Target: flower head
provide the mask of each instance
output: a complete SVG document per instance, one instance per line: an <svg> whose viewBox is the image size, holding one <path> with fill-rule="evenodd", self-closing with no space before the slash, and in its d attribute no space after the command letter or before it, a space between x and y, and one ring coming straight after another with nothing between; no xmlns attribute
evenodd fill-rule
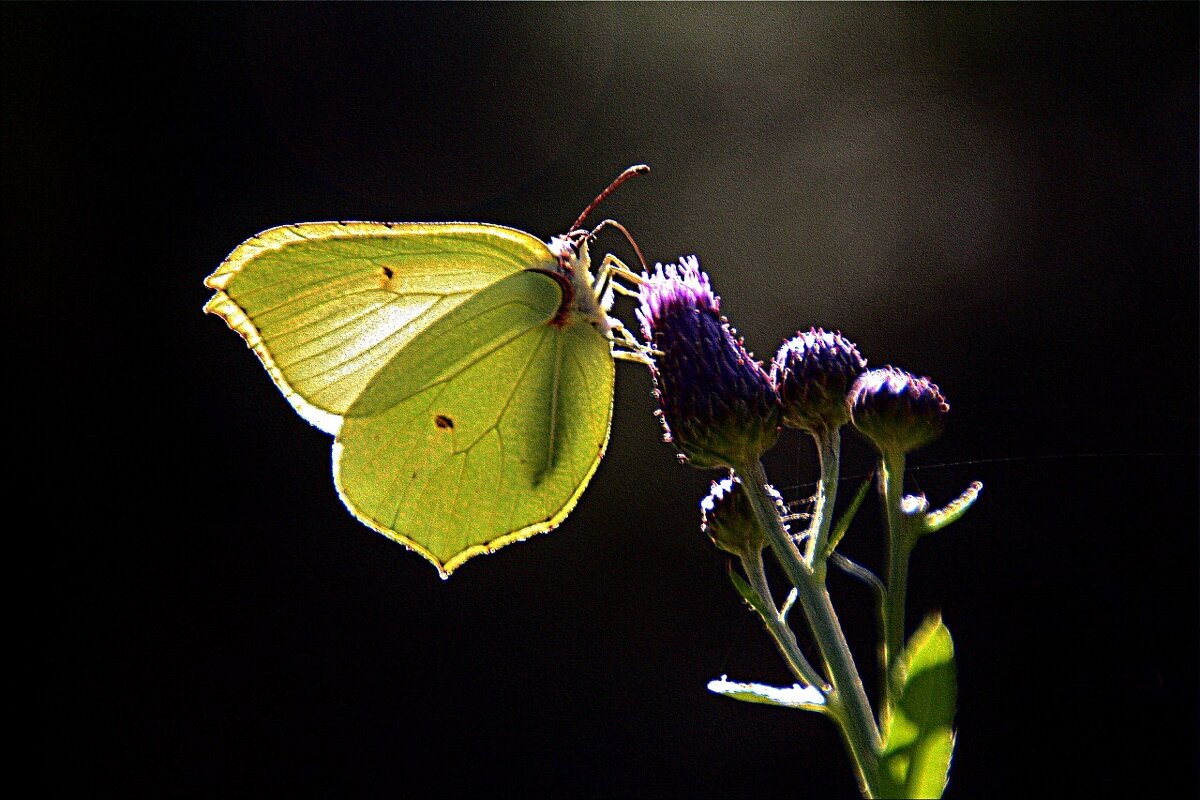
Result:
<svg viewBox="0 0 1200 800"><path fill-rule="evenodd" d="M708 277L700 269L695 256L681 258L680 264L657 265L653 275L644 275L637 314L646 340L657 352L652 369L660 412L668 437L690 463L701 468L738 466L757 458L777 440L779 425L778 395L760 364L753 359L719 313L719 300L712 292Z"/></svg>
<svg viewBox="0 0 1200 800"><path fill-rule="evenodd" d="M928 444L940 435L949 406L937 386L927 378L916 376L891 366L865 372L856 381L850 392L849 403L852 420L856 428L875 444L883 452L905 453Z"/></svg>
<svg viewBox="0 0 1200 800"><path fill-rule="evenodd" d="M768 544L765 536L755 517L754 513L740 479L732 475L714 483L708 495L701 501L702 523L701 528L712 540L719 549L734 555L751 555L762 550ZM782 515L782 499L772 487L766 487L779 506Z"/></svg>
<svg viewBox="0 0 1200 800"><path fill-rule="evenodd" d="M866 362L854 344L839 333L813 328L790 339L782 345L772 362L771 378L780 395L783 406L783 422L786 426L814 432L837 429L849 421L847 395L856 378L865 370Z"/></svg>

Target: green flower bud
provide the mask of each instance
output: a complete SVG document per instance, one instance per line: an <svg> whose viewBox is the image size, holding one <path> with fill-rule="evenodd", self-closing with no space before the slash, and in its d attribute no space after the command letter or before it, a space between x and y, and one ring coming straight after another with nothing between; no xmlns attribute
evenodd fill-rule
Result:
<svg viewBox="0 0 1200 800"><path fill-rule="evenodd" d="M718 548L735 556L750 556L764 549L768 543L756 518L740 479L732 475L714 483L708 495L701 501L702 521L702 531L707 534ZM781 496L772 487L766 487L777 504L781 515L785 513Z"/></svg>

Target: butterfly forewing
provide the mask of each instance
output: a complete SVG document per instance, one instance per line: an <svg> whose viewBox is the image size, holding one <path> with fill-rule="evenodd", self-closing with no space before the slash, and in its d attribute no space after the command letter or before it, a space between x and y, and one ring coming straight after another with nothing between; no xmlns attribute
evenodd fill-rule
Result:
<svg viewBox="0 0 1200 800"><path fill-rule="evenodd" d="M527 233L499 226L463 223L430 224L312 223L273 228L240 244L205 284L218 290L205 309L222 316L252 347L287 398L310 423L336 434L343 416L377 373L421 331L465 301L506 276L525 269L552 268L557 261L544 243Z"/></svg>

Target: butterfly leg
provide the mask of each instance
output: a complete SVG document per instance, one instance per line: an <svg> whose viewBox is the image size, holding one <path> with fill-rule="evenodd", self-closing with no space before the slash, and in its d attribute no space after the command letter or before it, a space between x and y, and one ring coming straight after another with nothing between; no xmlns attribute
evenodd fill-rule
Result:
<svg viewBox="0 0 1200 800"><path fill-rule="evenodd" d="M617 282L615 278L620 277L640 286L645 281L642 277L632 271L612 253L606 254L597 272L597 276L594 285L595 293L600 299L600 305L606 311L611 309L614 301L614 292L633 297L638 296L638 292Z"/></svg>
<svg viewBox="0 0 1200 800"><path fill-rule="evenodd" d="M636 362L648 366L653 366L653 357L660 354L652 348L637 340L624 325L621 321L612 317L608 317L609 331L610 338L614 345L613 352L614 358Z"/></svg>
<svg viewBox="0 0 1200 800"><path fill-rule="evenodd" d="M640 364L649 367L653 366L653 359L649 356L642 353L616 349L612 350L612 357L617 360L624 360Z"/></svg>
<svg viewBox="0 0 1200 800"><path fill-rule="evenodd" d="M612 307L617 293L632 297L640 295L637 291L617 282L617 278L622 278L636 285L644 284L644 278L633 272L618 258L610 253L605 255L597 272L594 287L602 309L607 313ZM608 316L607 321L610 338L614 345L612 352L614 358L653 366L654 350L641 342L616 318Z"/></svg>
<svg viewBox="0 0 1200 800"><path fill-rule="evenodd" d="M653 349L638 341L618 319L608 317L610 335L614 344L613 353L614 358L636 362L648 366L652 366L655 353ZM620 349L620 345L628 349Z"/></svg>
<svg viewBox="0 0 1200 800"><path fill-rule="evenodd" d="M625 346L632 350L643 351L652 355L653 351L648 347L637 340L623 324L620 320L609 316L608 321L610 329L614 336L614 342Z"/></svg>

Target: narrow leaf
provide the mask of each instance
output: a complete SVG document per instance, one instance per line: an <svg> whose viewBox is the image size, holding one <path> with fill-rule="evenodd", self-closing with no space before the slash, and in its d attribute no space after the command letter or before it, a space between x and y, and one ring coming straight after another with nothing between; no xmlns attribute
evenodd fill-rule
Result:
<svg viewBox="0 0 1200 800"><path fill-rule="evenodd" d="M880 775L883 790L881 796L899 798L940 798L947 783L955 735L952 727L956 702L956 676L951 635L938 615L930 615L909 641L897 669L900 673L896 683L902 687L894 705L885 716L883 733L884 741Z"/></svg>
<svg viewBox="0 0 1200 800"><path fill-rule="evenodd" d="M764 601L737 571L730 566L728 570L729 578L735 589L744 600L759 614L765 618L772 618L776 616L774 609L768 609Z"/></svg>
<svg viewBox="0 0 1200 800"><path fill-rule="evenodd" d="M725 675L721 679L709 681L707 687L711 692L746 702L824 712L824 697L818 689L798 684L788 687L777 687L754 683L741 683L728 681Z"/></svg>
<svg viewBox="0 0 1200 800"><path fill-rule="evenodd" d="M850 525L870 490L873 480L873 476L866 479L859 487L847 508L836 522L830 534L824 555L827 557L833 553L840 541L846 533Z"/></svg>
<svg viewBox="0 0 1200 800"><path fill-rule="evenodd" d="M924 520L924 533L932 532L947 526L962 517L975 501L982 489L982 483L976 480L957 498L939 510L925 515Z"/></svg>

